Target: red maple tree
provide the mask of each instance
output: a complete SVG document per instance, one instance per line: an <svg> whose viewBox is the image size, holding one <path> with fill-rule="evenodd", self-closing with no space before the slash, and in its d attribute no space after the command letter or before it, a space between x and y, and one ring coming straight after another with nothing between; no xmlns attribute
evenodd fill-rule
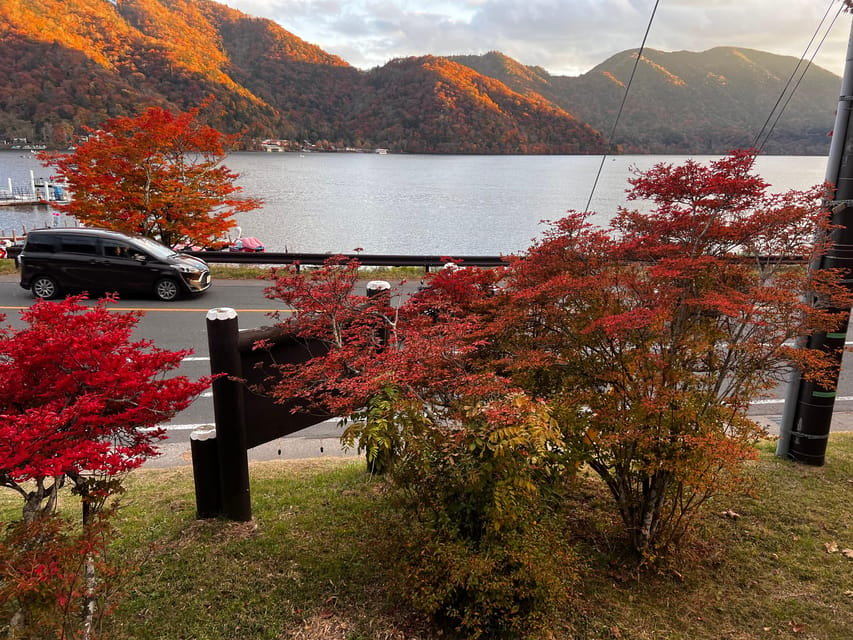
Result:
<svg viewBox="0 0 853 640"><path fill-rule="evenodd" d="M660 164L632 179L629 198L649 201L651 211L621 210L608 229L594 229L580 213L564 218L509 268L508 297L500 338L509 355L506 364L529 393L546 399L571 449L603 479L613 495L633 550L651 560L678 542L707 498L736 487L741 462L755 455L754 443L764 432L746 415L750 403L785 379L793 363L813 378L827 377L835 365L824 351L794 348L797 337L836 327L838 315L825 309L850 307L851 299L837 272L811 272L804 267L824 251L828 220L819 203L824 189L768 195L767 184L752 172L752 154L739 151L706 166L691 160L680 165Z"/></svg>
<svg viewBox="0 0 853 640"><path fill-rule="evenodd" d="M58 206L83 224L104 227L127 233L140 233L171 247L181 244L207 246L220 242L228 230L235 226L234 214L257 209L261 204L260 199L237 197L242 188L234 183L238 176L223 165L226 149L235 139L198 122L199 108L175 114L163 108L151 107L137 117L119 117L108 121L101 130L89 130L87 135L69 154L42 154L40 158L45 164L54 166L59 176L68 183L73 200Z"/></svg>
<svg viewBox="0 0 853 640"><path fill-rule="evenodd" d="M350 418L343 440L366 450L373 469L386 469L412 531L407 536L406 572L412 580L409 596L413 604L428 613L445 615L473 634L532 628L566 593L566 577L574 572L567 554L553 543L554 533L542 516L545 507L540 483L556 479L554 453L561 448L561 435L544 402L528 396L507 376L494 368L493 347L483 333L500 297L494 290L502 271L448 267L429 278L428 284L396 308L392 303L400 293L392 289L369 297L355 294L359 263L331 257L324 267L304 276L292 269L277 273L268 293L299 311L286 314L281 328L313 343L324 342L323 352L301 365L282 365L273 381L272 395L284 402L293 402L301 410L318 404L331 413Z"/></svg>
<svg viewBox="0 0 853 640"><path fill-rule="evenodd" d="M337 415L355 414L362 422L397 423L398 433L384 439L405 448L428 432L436 440L458 439L490 444L529 432L530 419L543 405L560 430L523 446L536 457L558 449L568 457L566 470L579 460L599 474L612 493L627 534L629 547L648 560L677 544L709 497L735 486L740 463L754 455L754 443L763 431L746 415L749 403L784 379L793 364L814 379L829 375L834 365L823 351L794 348L795 338L835 327L838 317L826 309L850 307L851 298L835 271L810 272L804 266L826 250L827 218L819 204L824 189L770 195L767 184L752 172L752 154L739 151L705 166L692 160L678 166L660 164L632 179L630 198L649 201L650 211L621 210L608 228L594 228L583 214L571 214L556 223L523 255L513 258L505 271L448 268L431 279L430 286L394 309L385 302L351 298L345 291L356 282L353 262L330 296L339 263L317 273L315 281L279 280L271 294L304 311L288 318L287 330L329 341L329 353L304 365L284 368L275 392L281 397L321 403ZM508 426L508 416L514 416L516 430L493 431ZM527 419L516 413L519 406L527 406Z"/></svg>
<svg viewBox="0 0 853 640"><path fill-rule="evenodd" d="M15 634L56 632L57 637L71 637L73 630L82 630L82 637L90 638L94 623L107 610L96 603L115 596L115 565L104 556L112 530L108 521L114 510L107 502L122 491L122 476L156 454L156 443L164 437L163 425L210 385L207 377L195 382L173 373L188 352L160 350L148 341L132 341L132 333L142 314L110 312L110 297L88 307L80 295L60 302L39 301L21 314L24 328L0 328L0 484L23 498L22 520L5 526L0 542L0 603L12 603L16 608L9 625ZM72 522L56 517L60 490L69 483L82 502L82 529L76 531Z"/></svg>
<svg viewBox="0 0 853 640"><path fill-rule="evenodd" d="M54 512L58 490L69 480L85 496L95 488L97 478L116 476L135 468L156 453L155 443L165 436L160 427L210 385L208 378L194 382L183 376L171 375L188 352L160 350L148 341L132 341L131 336L141 314L110 312L108 298L88 307L79 296L59 302L39 301L21 314L25 326L21 329L5 328L0 331L0 485L19 493L24 500L23 514L25 521Z"/></svg>

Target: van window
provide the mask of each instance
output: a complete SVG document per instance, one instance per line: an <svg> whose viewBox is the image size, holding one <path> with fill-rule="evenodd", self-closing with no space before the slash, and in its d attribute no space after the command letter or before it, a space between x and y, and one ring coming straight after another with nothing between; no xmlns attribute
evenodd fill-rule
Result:
<svg viewBox="0 0 853 640"><path fill-rule="evenodd" d="M97 254L97 250L96 239L93 237L77 236L61 237L62 252L92 255Z"/></svg>
<svg viewBox="0 0 853 640"><path fill-rule="evenodd" d="M128 259L132 259L138 256L143 255L142 252L126 243L113 240L104 240L102 242L103 252L106 257Z"/></svg>
<svg viewBox="0 0 853 640"><path fill-rule="evenodd" d="M26 251L31 253L34 252L55 253L55 246L53 240L50 236L38 235L35 234L27 238L26 245Z"/></svg>
<svg viewBox="0 0 853 640"><path fill-rule="evenodd" d="M146 237L140 237L135 239L139 244L142 247L156 259L165 260L177 254L174 250Z"/></svg>

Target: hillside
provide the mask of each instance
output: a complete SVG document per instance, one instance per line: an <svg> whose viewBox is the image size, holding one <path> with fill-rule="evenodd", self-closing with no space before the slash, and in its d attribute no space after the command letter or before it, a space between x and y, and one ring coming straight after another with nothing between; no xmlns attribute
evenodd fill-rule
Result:
<svg viewBox="0 0 853 640"><path fill-rule="evenodd" d="M57 148L67 147L87 127L97 127L113 116L134 115L151 104L184 111L213 96L212 106L202 113L208 123L228 133L241 133L248 149L267 137L330 146L385 147L395 151L439 153L600 153L610 131L636 52L621 52L580 77L552 76L542 68L526 66L497 52L481 56L406 58L363 72L268 20L256 18L208 0L6 0L0 8L0 141L20 139ZM795 65L795 59L742 49L720 48L701 53L646 51L614 140L625 152L718 153L751 144ZM817 67L811 68L765 150L777 153L826 153L840 79Z"/></svg>
<svg viewBox="0 0 853 640"><path fill-rule="evenodd" d="M796 58L747 49L721 47L702 52L664 52L645 49L613 140L627 152L646 153L723 153L731 149L751 146L774 107L798 62ZM539 94L609 135L636 58L637 50L620 52L580 77L551 76L542 68L525 66L497 52L479 56L460 56L453 59L506 84L518 92ZM828 149L840 81L837 75L811 65L776 125L764 151L771 153L825 154Z"/></svg>
<svg viewBox="0 0 853 640"><path fill-rule="evenodd" d="M366 94L351 121L352 130L361 138L377 140L381 146L408 152L427 153L557 153L561 154L600 153L605 150L603 139L593 128L537 95L523 95L513 91L504 84L445 58L428 57L396 60L368 73Z"/></svg>

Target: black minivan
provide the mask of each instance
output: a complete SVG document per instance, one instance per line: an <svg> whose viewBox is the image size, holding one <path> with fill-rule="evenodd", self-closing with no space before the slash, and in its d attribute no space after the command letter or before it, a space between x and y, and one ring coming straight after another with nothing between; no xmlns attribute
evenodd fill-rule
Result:
<svg viewBox="0 0 853 640"><path fill-rule="evenodd" d="M29 231L19 259L21 270L20 287L31 290L37 298L54 298L61 291L121 291L153 294L162 301L171 301L183 294L201 293L211 286L210 270L203 260L178 253L149 238L96 228L54 228Z"/></svg>

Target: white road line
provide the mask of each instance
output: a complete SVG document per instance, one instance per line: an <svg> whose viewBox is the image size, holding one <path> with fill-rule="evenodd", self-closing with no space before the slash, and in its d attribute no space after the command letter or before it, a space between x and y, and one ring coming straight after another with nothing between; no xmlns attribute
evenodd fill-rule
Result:
<svg viewBox="0 0 853 640"><path fill-rule="evenodd" d="M765 405L784 404L785 400L783 399L770 398L768 399L764 399L756 400L751 403L753 405ZM853 401L853 396L840 396L835 398L835 402Z"/></svg>
<svg viewBox="0 0 853 640"><path fill-rule="evenodd" d="M213 426L213 420L209 423L199 424L186 424L162 425L161 427L167 431L190 431L199 428ZM755 405L778 405L781 407L784 403L784 399L777 399L771 398L767 399L756 400L750 404ZM853 401L853 396L841 396L836 398L836 402L840 402ZM332 422L337 423L337 420L329 420L325 422ZM212 393L202 394L205 396L212 396Z"/></svg>
<svg viewBox="0 0 853 640"><path fill-rule="evenodd" d="M162 425L157 427L139 429L140 432L150 432L159 429L163 429L168 432L171 431L189 431L204 427L209 428L214 424L212 423L201 424L203 423L195 424Z"/></svg>
<svg viewBox="0 0 853 640"><path fill-rule="evenodd" d="M187 425L166 425L164 428L168 431L184 431L191 430L202 427L210 426L210 424L189 424ZM751 404L757 406L761 406L784 405L785 400L780 398L767 398L753 401ZM188 356L183 359L184 362L205 362L211 359L206 356ZM853 396L840 396L835 399L836 402L842 402L853 401ZM200 394L199 398L212 398L213 394L211 390ZM853 345L853 341L846 341L845 345Z"/></svg>
<svg viewBox="0 0 853 640"><path fill-rule="evenodd" d="M171 431L190 431L201 428L210 428L214 426L214 422L212 421L208 423L188 424L173 424L163 425L156 427L157 429L161 428L168 432ZM336 425L338 424L338 420L334 419L324 421L312 426L328 423ZM145 428L139 430L143 432L153 431L156 428Z"/></svg>

